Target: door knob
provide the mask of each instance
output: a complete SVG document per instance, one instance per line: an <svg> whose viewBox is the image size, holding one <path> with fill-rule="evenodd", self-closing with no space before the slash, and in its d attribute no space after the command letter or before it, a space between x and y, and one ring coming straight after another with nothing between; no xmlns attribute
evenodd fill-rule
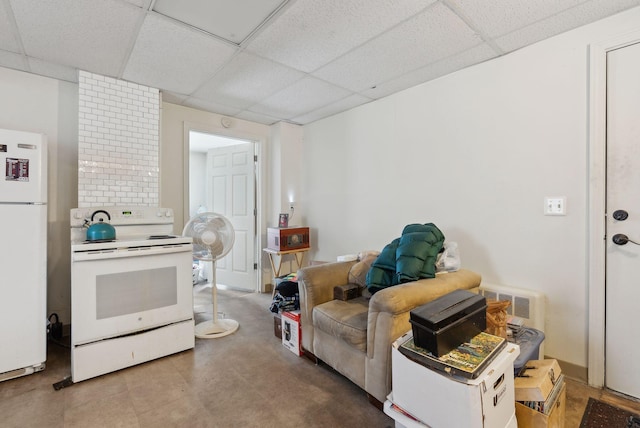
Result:
<svg viewBox="0 0 640 428"><path fill-rule="evenodd" d="M628 217L628 212L624 210L617 210L613 212L613 217L615 220L622 221L626 220Z"/></svg>
<svg viewBox="0 0 640 428"><path fill-rule="evenodd" d="M640 245L636 242L632 240L629 239L627 235L623 234L616 234L612 237L612 241L617 245L625 245L629 242L634 243L632 244Z"/></svg>

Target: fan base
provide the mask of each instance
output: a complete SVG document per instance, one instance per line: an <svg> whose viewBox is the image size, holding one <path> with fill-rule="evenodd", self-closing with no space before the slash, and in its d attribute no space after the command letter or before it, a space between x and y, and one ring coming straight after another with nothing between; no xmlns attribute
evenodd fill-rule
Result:
<svg viewBox="0 0 640 428"><path fill-rule="evenodd" d="M203 339L220 338L232 334L239 328L239 324L237 321L229 319L218 319L214 321L205 321L200 323L195 326L195 337Z"/></svg>

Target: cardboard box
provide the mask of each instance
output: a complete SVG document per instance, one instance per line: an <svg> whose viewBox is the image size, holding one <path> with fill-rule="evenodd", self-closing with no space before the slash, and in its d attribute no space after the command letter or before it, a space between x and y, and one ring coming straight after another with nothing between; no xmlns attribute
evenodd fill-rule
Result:
<svg viewBox="0 0 640 428"><path fill-rule="evenodd" d="M398 406L426 425L436 427L463 427L467 428L508 427L515 412L513 363L519 354L519 346L509 342L480 375L474 379L465 379L453 377L430 369L410 360L399 351L398 347L408 339L411 331L394 342L392 349L392 380L393 402Z"/></svg>
<svg viewBox="0 0 640 428"><path fill-rule="evenodd" d="M282 342L285 347L290 350L298 356L302 356L301 337L300 310L288 312L282 312L281 316L282 328Z"/></svg>
<svg viewBox="0 0 640 428"><path fill-rule="evenodd" d="M274 315L274 334L278 339L282 339L282 323L281 316L279 313Z"/></svg>
<svg viewBox="0 0 640 428"><path fill-rule="evenodd" d="M552 405L551 411L547 414L542 413L528 407L518 402L515 403L515 410L518 423L518 428L563 428L565 419L566 388L566 384L563 382L558 398Z"/></svg>
<svg viewBox="0 0 640 428"><path fill-rule="evenodd" d="M516 401L537 401L539 402L546 401L556 382L559 378L561 374L561 369L556 359L547 359L545 360L531 360L525 363L524 369L519 376L515 378L515 397Z"/></svg>

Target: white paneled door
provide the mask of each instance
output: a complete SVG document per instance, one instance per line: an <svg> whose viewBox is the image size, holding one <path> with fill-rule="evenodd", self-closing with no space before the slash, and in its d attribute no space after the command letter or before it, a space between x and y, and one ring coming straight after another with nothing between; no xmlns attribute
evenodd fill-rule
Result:
<svg viewBox="0 0 640 428"><path fill-rule="evenodd" d="M211 149L207 153L207 205L212 211L227 217L234 226L235 234L235 242L230 253L221 260L216 262L216 281L218 285L225 285L232 288L253 291L257 289L256 271L254 270L255 248L255 167L253 142Z"/></svg>
<svg viewBox="0 0 640 428"><path fill-rule="evenodd" d="M605 384L608 388L640 399L640 332L637 321L638 306L640 302L640 93L640 43L608 52L607 57L607 197L606 312Z"/></svg>

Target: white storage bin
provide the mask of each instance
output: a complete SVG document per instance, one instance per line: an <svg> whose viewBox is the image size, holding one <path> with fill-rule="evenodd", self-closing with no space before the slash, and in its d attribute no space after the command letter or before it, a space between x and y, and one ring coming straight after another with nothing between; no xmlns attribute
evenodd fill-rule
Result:
<svg viewBox="0 0 640 428"><path fill-rule="evenodd" d="M395 423L395 428L432 428L419 421L417 421L407 416L393 408L393 394L390 394L384 404L384 412L389 416L394 419ZM516 414L514 413L511 417L505 428L518 428L518 422L517 424Z"/></svg>
<svg viewBox="0 0 640 428"><path fill-rule="evenodd" d="M515 421L515 408L513 364L519 353L519 346L509 342L505 347L476 379L464 379L433 370L410 360L399 351L398 347L412 336L410 332L395 341L392 347L392 385L393 403L431 428L450 427L483 428L510 427Z"/></svg>
<svg viewBox="0 0 640 428"><path fill-rule="evenodd" d="M385 402L383 407L384 413L394 419L395 423L395 428L429 428L428 426L407 416L393 408L393 394L390 394Z"/></svg>

